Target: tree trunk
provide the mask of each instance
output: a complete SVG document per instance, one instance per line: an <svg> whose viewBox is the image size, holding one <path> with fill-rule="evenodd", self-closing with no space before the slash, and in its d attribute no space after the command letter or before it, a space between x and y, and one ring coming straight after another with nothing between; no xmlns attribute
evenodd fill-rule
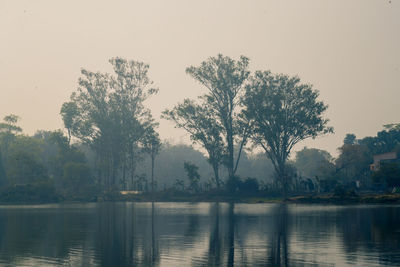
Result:
<svg viewBox="0 0 400 267"><path fill-rule="evenodd" d="M127 186L125 185L127 185L126 178L126 163L124 160L123 167L122 175L123 185L123 189L126 190L127 190Z"/></svg>
<svg viewBox="0 0 400 267"><path fill-rule="evenodd" d="M227 133L228 157L228 163L227 167L228 171L229 179L233 179L234 175L234 151L233 140L232 131L231 129L227 129Z"/></svg>
<svg viewBox="0 0 400 267"><path fill-rule="evenodd" d="M220 187L219 171L219 167L218 164L213 164L213 170L214 172L216 185L219 190Z"/></svg>
<svg viewBox="0 0 400 267"><path fill-rule="evenodd" d="M151 190L153 194L154 192L154 171L155 157L154 153L152 153L151 158Z"/></svg>
<svg viewBox="0 0 400 267"><path fill-rule="evenodd" d="M285 163L284 161L280 161L278 162L279 166L279 174L278 174L280 179L281 179L282 186L284 199L286 200L288 192L288 184L287 177L285 169Z"/></svg>

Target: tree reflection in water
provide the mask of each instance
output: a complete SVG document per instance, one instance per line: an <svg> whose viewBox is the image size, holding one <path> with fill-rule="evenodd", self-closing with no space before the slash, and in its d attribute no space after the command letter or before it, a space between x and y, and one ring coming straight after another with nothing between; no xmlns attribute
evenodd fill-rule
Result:
<svg viewBox="0 0 400 267"><path fill-rule="evenodd" d="M52 205L33 207L0 207L0 266L38 266L42 265L57 266L264 266L325 266L330 264L344 266L358 265L363 266L396 265L400 264L400 206L322 206L263 204L258 205L214 203L95 203L91 204Z"/></svg>
<svg viewBox="0 0 400 267"><path fill-rule="evenodd" d="M263 225L267 228L265 232L261 231L259 237L270 241L266 247L266 253L263 258L259 258L248 256L246 246L247 236L248 232L239 230L236 222L236 218L241 222L240 227L251 226L247 215L239 214L235 214L235 203L228 204L228 209L227 214L221 213L221 204L216 203L211 205L210 212L211 223L210 226L210 233L207 257L207 266L238 266L249 265L253 266L258 264L262 266L289 266L288 231L288 207L285 205L278 205L272 209L268 219L272 219L272 223ZM240 232L240 237L235 237L236 231Z"/></svg>
<svg viewBox="0 0 400 267"><path fill-rule="evenodd" d="M210 266L220 266L221 260L221 245L219 227L220 229L219 220L219 216L220 208L219 203L216 203L211 205L210 214L211 222L209 244L207 265Z"/></svg>
<svg viewBox="0 0 400 267"><path fill-rule="evenodd" d="M270 255L268 259L269 266L289 266L288 255L289 251L288 246L288 208L286 204L281 204L276 206L273 214L274 216L271 235L270 240Z"/></svg>
<svg viewBox="0 0 400 267"><path fill-rule="evenodd" d="M138 265L145 266L157 266L159 263L158 242L156 224L156 213L155 204L152 203L148 210L150 214L142 213L137 216L136 212L136 205L133 203L106 203L100 206L98 213L99 218L95 245L96 257L100 258L96 261L101 266L134 266Z"/></svg>

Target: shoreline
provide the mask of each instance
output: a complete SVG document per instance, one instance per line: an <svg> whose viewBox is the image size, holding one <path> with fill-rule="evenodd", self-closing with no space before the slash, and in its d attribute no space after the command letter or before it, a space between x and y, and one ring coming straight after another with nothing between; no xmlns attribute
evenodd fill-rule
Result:
<svg viewBox="0 0 400 267"><path fill-rule="evenodd" d="M136 195L132 196L128 195L122 196L122 195L112 199L102 199L101 197L96 200L62 200L45 202L47 201L31 201L33 202L20 201L0 202L0 206L27 205L65 204L78 203L90 203L113 202L192 202L196 203L205 202L212 203L210 202L241 203L250 204L273 203L300 204L328 204L337 205L370 204L400 204L400 194L369 194L354 196L347 196L341 197L329 195L307 195L293 196L286 199L278 197L248 196L240 196L235 198L224 196L209 196L205 195L185 196L166 196L145 194L147 195Z"/></svg>

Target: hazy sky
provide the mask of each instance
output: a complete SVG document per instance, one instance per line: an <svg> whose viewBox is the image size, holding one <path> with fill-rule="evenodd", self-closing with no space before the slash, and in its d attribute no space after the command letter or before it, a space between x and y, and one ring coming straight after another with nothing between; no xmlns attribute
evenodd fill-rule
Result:
<svg viewBox="0 0 400 267"><path fill-rule="evenodd" d="M383 124L400 122L400 0L331 0L255 1L250 0L152 1L80 1L0 0L0 118L11 113L19 115L22 119L20 123L25 133L31 134L40 129L52 130L62 128L62 122L59 112L62 103L68 100L71 93L76 90L81 67L94 71L112 71L107 59L116 56L143 61L150 64L150 76L160 90L158 95L147 102L160 124L161 138L176 142L188 142L188 137L182 130L174 129L173 124L159 118L162 110L170 108L186 97L193 98L207 91L185 73L185 69L219 53L235 58L244 55L250 58L251 70L266 70L300 76L303 82L310 83L320 91L320 99L330 106L326 114L335 130L335 134L300 143L295 149L301 149L304 145L325 149L335 154L346 133L353 132L360 138L373 135L382 128Z"/></svg>

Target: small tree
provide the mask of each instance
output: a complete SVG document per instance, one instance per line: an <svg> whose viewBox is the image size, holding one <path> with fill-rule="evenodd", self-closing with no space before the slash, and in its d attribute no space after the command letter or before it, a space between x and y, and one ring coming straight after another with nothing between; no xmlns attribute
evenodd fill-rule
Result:
<svg viewBox="0 0 400 267"><path fill-rule="evenodd" d="M12 114L5 116L3 120L5 121L1 123L0 124L0 132L4 132L12 134L16 134L22 132L22 129L18 126L16 125L20 118L19 116Z"/></svg>
<svg viewBox="0 0 400 267"><path fill-rule="evenodd" d="M62 106L60 112L64 125L67 130L68 136L68 143L72 142L71 141L72 131L77 128L77 117L79 116L79 112L77 104L74 102L64 102Z"/></svg>
<svg viewBox="0 0 400 267"><path fill-rule="evenodd" d="M215 119L211 108L206 105L199 105L188 99L185 99L183 103L178 105L171 110L165 110L163 113L163 118L174 121L177 127L186 130L190 135L191 140L195 143L198 143L206 149L208 156L207 160L212 167L214 172L215 183L218 189L220 187L221 183L219 175L219 168L223 160L224 154L224 145L221 136L222 129Z"/></svg>
<svg viewBox="0 0 400 267"><path fill-rule="evenodd" d="M322 117L322 115L328 107L322 102L317 100L319 94L317 90L313 90L312 86L308 84L301 84L299 78L281 74L275 75L268 71L257 71L246 87L246 92L243 100L244 108L243 115L252 127L251 137L254 144L259 145L263 148L274 165L275 171L280 180L283 190L284 195L286 198L288 187L288 176L286 172L286 162L294 145L303 140L309 138L314 138L318 135L333 132L333 128L327 126L328 120Z"/></svg>
<svg viewBox="0 0 400 267"><path fill-rule="evenodd" d="M184 162L184 168L186 173L189 180L189 189L194 192L199 192L199 186L200 176L198 172L198 166L189 162Z"/></svg>
<svg viewBox="0 0 400 267"><path fill-rule="evenodd" d="M181 179L176 179L174 184L174 188L177 190L185 191L184 190L184 181Z"/></svg>
<svg viewBox="0 0 400 267"><path fill-rule="evenodd" d="M9 147L10 145L14 140L17 134L21 133L23 131L22 130L17 124L20 119L20 117L16 115L12 114L8 115L3 118L3 122L0 122L0 144L5 157L7 156Z"/></svg>
<svg viewBox="0 0 400 267"><path fill-rule="evenodd" d="M147 131L146 135L144 136L143 145L144 151L150 155L151 159L151 188L152 194L154 191L154 174L155 160L156 156L159 152L161 147L161 143L158 132L155 132L153 127L150 127Z"/></svg>

